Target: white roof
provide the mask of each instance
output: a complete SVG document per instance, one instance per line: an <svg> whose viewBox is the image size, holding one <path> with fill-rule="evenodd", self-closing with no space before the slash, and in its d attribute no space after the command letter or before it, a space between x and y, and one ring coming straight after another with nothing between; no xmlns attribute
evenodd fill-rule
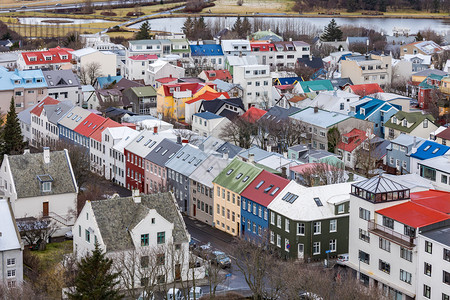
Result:
<svg viewBox="0 0 450 300"><path fill-rule="evenodd" d="M222 40L222 49L224 52L227 51L238 51L233 47L236 46L240 45L243 46L247 46L247 51L251 51L250 44L251 43L247 40Z"/></svg>
<svg viewBox="0 0 450 300"><path fill-rule="evenodd" d="M17 235L16 227L13 221L13 217L6 199L0 199L0 230L1 234L0 239L0 252L15 249L20 249L21 245Z"/></svg>
<svg viewBox="0 0 450 300"><path fill-rule="evenodd" d="M154 70L152 71L156 72L158 71L167 64L169 64L169 62L161 59L159 59L154 62L155 63L149 64L149 68L154 68Z"/></svg>
<svg viewBox="0 0 450 300"><path fill-rule="evenodd" d="M353 105L357 101L359 100L359 96L355 94L343 91L339 89L335 91L322 91L313 99L308 98L299 102L300 108L307 107L319 107L325 110L332 111L336 106L339 102L339 100L343 98L348 99L352 99L348 103Z"/></svg>
<svg viewBox="0 0 450 300"><path fill-rule="evenodd" d="M256 65L258 64L256 56L252 55L247 55L249 56L238 57L240 56L228 56L227 58L229 65L234 66L241 66L252 65Z"/></svg>
<svg viewBox="0 0 450 300"><path fill-rule="evenodd" d="M431 181L420 176L418 174L412 173L413 174L398 175L398 176L390 174L383 174L380 176L387 178L400 184L405 186L410 189L410 192L414 192L425 191L430 189L434 189L434 187L431 182Z"/></svg>
<svg viewBox="0 0 450 300"><path fill-rule="evenodd" d="M423 60L422 64L430 65L431 63L431 55L424 55L419 53L417 54L405 54L403 57L403 59L409 61L416 57Z"/></svg>
<svg viewBox="0 0 450 300"><path fill-rule="evenodd" d="M157 119L148 119L137 122L136 121L136 125L148 130L153 130L154 126L158 127L158 130L161 131L172 129L173 129L173 125L167 122Z"/></svg>
<svg viewBox="0 0 450 300"><path fill-rule="evenodd" d="M288 159L282 156L282 155L273 154L260 160L257 163L268 167L275 170L280 171L282 167L286 167L288 173L290 168L291 167L296 166L301 164L299 161Z"/></svg>
<svg viewBox="0 0 450 300"><path fill-rule="evenodd" d="M124 153L124 149L128 144L132 142L135 137L139 134L139 132L135 130L131 131L129 131L129 133L125 135L123 135L122 140L115 145L112 148L120 153Z"/></svg>
<svg viewBox="0 0 450 300"><path fill-rule="evenodd" d="M165 137L173 141L176 141L176 136L173 130L168 130L159 132L156 134L153 133L153 130L144 130L139 132L137 136L127 145L124 147L129 151L140 157L146 157L148 153L150 153Z"/></svg>
<svg viewBox="0 0 450 300"><path fill-rule="evenodd" d="M434 168L443 172L450 174L450 159L449 155L442 155L444 156L440 156L420 161L419 164L421 164L429 167Z"/></svg>
<svg viewBox="0 0 450 300"><path fill-rule="evenodd" d="M138 134L138 131L126 126L122 126L118 127L110 127L105 129L105 131L108 131L113 140L122 139L127 137L128 136L133 134L134 133Z"/></svg>
<svg viewBox="0 0 450 300"><path fill-rule="evenodd" d="M72 54L77 57L79 57L90 54L97 52L99 52L99 50L89 47L87 48L85 48L73 51Z"/></svg>
<svg viewBox="0 0 450 300"><path fill-rule="evenodd" d="M337 217L334 212L335 212L334 205L349 201L350 197L351 185L352 183L347 182L343 183L312 187L304 187L292 180L273 201L269 204L268 208L292 220L310 221L333 218ZM292 204L282 199L288 192L298 196L298 197ZM318 198L323 205L318 207L314 198Z"/></svg>

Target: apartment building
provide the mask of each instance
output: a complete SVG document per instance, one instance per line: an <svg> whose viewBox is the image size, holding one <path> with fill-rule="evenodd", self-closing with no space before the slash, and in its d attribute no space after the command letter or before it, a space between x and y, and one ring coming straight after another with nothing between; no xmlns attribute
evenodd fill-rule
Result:
<svg viewBox="0 0 450 300"><path fill-rule="evenodd" d="M233 70L233 84L239 84L244 90L242 99L245 109L255 106L261 108L266 109L272 106L272 79L270 73L270 67L267 65L246 65L242 66L236 66Z"/></svg>
<svg viewBox="0 0 450 300"><path fill-rule="evenodd" d="M25 51L20 54L17 63L19 70L38 69L47 69L58 70L63 68L67 68L71 69L72 65L71 65L73 49L67 48L62 48L58 47L40 51Z"/></svg>
<svg viewBox="0 0 450 300"><path fill-rule="evenodd" d="M124 75L127 79L132 80L144 80L148 84L147 76L146 73L150 65L154 63L158 60L158 56L155 54L137 54L126 58L125 62L125 66Z"/></svg>
<svg viewBox="0 0 450 300"><path fill-rule="evenodd" d="M354 84L376 83L382 85L390 84L392 79L392 56L377 55L371 54L369 55L358 55L346 56L344 60L341 60L341 64L340 68L342 77L349 77Z"/></svg>

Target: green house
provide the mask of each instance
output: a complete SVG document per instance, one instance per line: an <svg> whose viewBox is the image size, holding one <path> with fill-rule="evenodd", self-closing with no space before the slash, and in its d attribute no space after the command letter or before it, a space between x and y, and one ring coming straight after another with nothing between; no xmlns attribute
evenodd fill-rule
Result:
<svg viewBox="0 0 450 300"><path fill-rule="evenodd" d="M328 257L333 258L348 251L349 213L349 195L351 188L351 183L344 183L313 187L303 187L292 180L275 199L268 206L270 215L269 224L269 242L279 253L281 257L286 258L303 260L308 262L322 260Z"/></svg>

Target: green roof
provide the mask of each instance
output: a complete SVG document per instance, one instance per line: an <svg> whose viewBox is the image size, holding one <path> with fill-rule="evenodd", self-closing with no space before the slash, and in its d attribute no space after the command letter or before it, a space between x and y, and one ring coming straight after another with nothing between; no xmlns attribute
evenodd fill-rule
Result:
<svg viewBox="0 0 450 300"><path fill-rule="evenodd" d="M431 74L427 77L434 80L442 80L442 79L444 76L445 75Z"/></svg>
<svg viewBox="0 0 450 300"><path fill-rule="evenodd" d="M422 114L422 112L407 112L399 111L394 115L397 119L401 121L404 119L406 119L408 123L413 123L413 125L409 127L407 127L397 124L392 123L390 118L387 122L386 122L384 126L390 128L398 130L403 132L410 133L419 125L423 122L423 120L427 119L432 122L436 121L435 120L435 119L432 115L428 114Z"/></svg>
<svg viewBox="0 0 450 300"><path fill-rule="evenodd" d="M151 86L146 86L142 87L132 87L131 90L139 97L153 97L157 95L156 90Z"/></svg>
<svg viewBox="0 0 450 300"><path fill-rule="evenodd" d="M236 158L226 167L221 172L212 182L232 191L239 194L262 172L262 169L255 166L250 163L244 162Z"/></svg>
<svg viewBox="0 0 450 300"><path fill-rule="evenodd" d="M313 91L329 90L329 91L333 90L333 86L330 80L317 80L315 81L307 81L299 82L302 88L305 93Z"/></svg>

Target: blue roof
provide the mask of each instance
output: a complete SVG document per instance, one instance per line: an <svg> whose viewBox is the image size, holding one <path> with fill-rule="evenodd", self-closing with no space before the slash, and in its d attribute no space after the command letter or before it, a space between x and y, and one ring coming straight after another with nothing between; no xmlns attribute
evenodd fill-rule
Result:
<svg viewBox="0 0 450 300"><path fill-rule="evenodd" d="M0 67L0 90L12 90L16 88L23 88L27 89L32 88L43 88L48 86L45 80L42 70L38 69L18 71L17 69L14 71L8 71L5 67Z"/></svg>
<svg viewBox="0 0 450 300"><path fill-rule="evenodd" d="M303 80L303 78L301 77L286 77L284 78L277 78L279 81L281 85L288 85L292 84L296 82L302 82Z"/></svg>
<svg viewBox="0 0 450 300"><path fill-rule="evenodd" d="M224 117L215 114L208 111L204 111L206 112L197 113L193 115L204 119L210 120L211 119L223 118Z"/></svg>
<svg viewBox="0 0 450 300"><path fill-rule="evenodd" d="M394 108L398 110L400 110L398 107L391 104L383 100L378 99L370 97L364 97L362 100L366 99L370 101L357 105L355 109L355 113L354 117L360 119L365 119L375 111L379 109L379 110L383 110L386 111L393 107ZM362 107L365 111L364 115L360 112Z"/></svg>
<svg viewBox="0 0 450 300"><path fill-rule="evenodd" d="M98 85L103 89L105 86L110 84L114 82L114 80L116 84L118 82L124 77L120 76L109 76L111 75L104 77L98 77L97 80Z"/></svg>
<svg viewBox="0 0 450 300"><path fill-rule="evenodd" d="M436 157L444 155L450 148L449 146L446 146L432 141L426 140L419 147L415 153L411 154L411 158L412 157L422 160Z"/></svg>
<svg viewBox="0 0 450 300"><path fill-rule="evenodd" d="M221 45L213 44L209 45L190 45L191 53L192 56L224 56Z"/></svg>

